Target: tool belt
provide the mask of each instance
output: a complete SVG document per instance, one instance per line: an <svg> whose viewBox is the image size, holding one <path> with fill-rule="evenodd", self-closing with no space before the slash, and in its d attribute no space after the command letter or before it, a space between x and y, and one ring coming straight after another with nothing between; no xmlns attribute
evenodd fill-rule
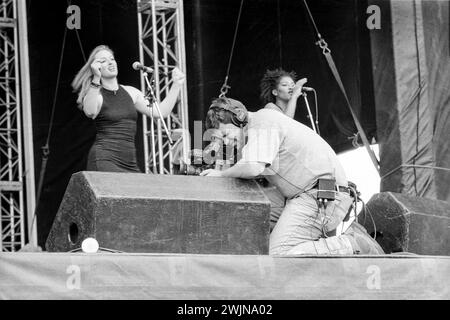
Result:
<svg viewBox="0 0 450 320"><path fill-rule="evenodd" d="M311 189L315 189L318 190L318 198L322 198L332 201L336 198L334 196L336 191L342 192L347 194L355 198L359 197L359 192L358 192L354 183L348 181L348 186L342 186L336 184L334 179L318 179L318 180Z"/></svg>

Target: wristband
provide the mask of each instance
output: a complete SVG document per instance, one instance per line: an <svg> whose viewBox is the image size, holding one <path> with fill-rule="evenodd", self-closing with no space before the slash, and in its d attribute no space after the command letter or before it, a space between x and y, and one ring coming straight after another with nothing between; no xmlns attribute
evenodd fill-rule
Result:
<svg viewBox="0 0 450 320"><path fill-rule="evenodd" d="M90 84L91 87L98 89L101 87L101 84L98 84L92 81Z"/></svg>

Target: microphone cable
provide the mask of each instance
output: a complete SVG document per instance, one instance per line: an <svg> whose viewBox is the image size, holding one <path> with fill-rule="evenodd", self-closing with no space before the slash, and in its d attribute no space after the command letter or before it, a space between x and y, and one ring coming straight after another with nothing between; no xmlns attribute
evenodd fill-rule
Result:
<svg viewBox="0 0 450 320"><path fill-rule="evenodd" d="M316 125L317 133L320 137L319 119L318 101L317 97L317 93L315 89L313 88L311 89L313 89L315 105L315 121L314 121Z"/></svg>

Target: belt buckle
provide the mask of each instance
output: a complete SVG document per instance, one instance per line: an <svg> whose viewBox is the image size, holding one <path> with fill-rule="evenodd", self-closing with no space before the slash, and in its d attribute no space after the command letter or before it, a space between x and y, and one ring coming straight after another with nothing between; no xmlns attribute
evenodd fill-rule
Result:
<svg viewBox="0 0 450 320"><path fill-rule="evenodd" d="M343 192L349 195L351 194L350 189L349 187L342 186L338 186L338 190L339 192Z"/></svg>

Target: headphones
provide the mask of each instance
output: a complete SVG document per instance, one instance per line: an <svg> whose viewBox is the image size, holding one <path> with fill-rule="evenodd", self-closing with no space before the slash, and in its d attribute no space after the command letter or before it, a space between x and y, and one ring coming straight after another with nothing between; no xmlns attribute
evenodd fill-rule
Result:
<svg viewBox="0 0 450 320"><path fill-rule="evenodd" d="M248 114L246 109L244 105L240 101L230 98L222 97L214 100L209 109L215 108L219 108L221 109L230 111L233 115L231 119L232 124L239 127L242 127L246 125L248 121Z"/></svg>

